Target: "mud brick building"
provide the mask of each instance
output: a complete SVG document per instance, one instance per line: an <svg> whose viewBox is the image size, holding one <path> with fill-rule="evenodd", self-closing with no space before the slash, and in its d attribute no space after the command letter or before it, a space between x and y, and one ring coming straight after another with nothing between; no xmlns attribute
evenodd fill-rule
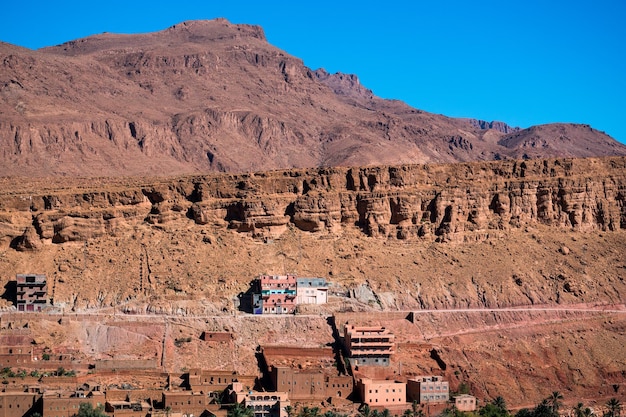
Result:
<svg viewBox="0 0 626 417"><path fill-rule="evenodd" d="M256 375L240 375L233 371L219 370L204 370L195 368L190 370L186 375L183 375L183 379L186 379L187 388L193 391L201 391L206 393L219 391L223 391L233 383L238 382L242 383L244 387L249 388L254 387L256 378Z"/></svg>
<svg viewBox="0 0 626 417"><path fill-rule="evenodd" d="M0 392L0 417L21 417L34 411L35 406L39 395L35 393L23 392ZM67 417L67 415L63 416Z"/></svg>
<svg viewBox="0 0 626 417"><path fill-rule="evenodd" d="M87 403L91 404L93 408L104 407L106 401L103 393L95 391L90 392L76 391L72 392L64 391L50 391L43 394L42 405L42 417L66 417L71 416L77 413L81 403Z"/></svg>

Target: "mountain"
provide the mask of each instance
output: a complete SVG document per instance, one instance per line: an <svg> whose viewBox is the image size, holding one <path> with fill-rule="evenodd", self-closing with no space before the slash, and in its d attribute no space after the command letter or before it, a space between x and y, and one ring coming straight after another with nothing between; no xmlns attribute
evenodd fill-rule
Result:
<svg viewBox="0 0 626 417"><path fill-rule="evenodd" d="M215 171L242 172L328 166L353 166L553 157L578 157L626 155L626 147L603 133L584 125L554 124L519 130L503 123L451 118L415 109L399 101L379 99L352 75L308 69L302 61L269 44L260 26L234 25L223 19L208 21L188 21L159 32L138 35L100 34L35 51L4 43L0 44L0 176L100 176L175 175Z"/></svg>

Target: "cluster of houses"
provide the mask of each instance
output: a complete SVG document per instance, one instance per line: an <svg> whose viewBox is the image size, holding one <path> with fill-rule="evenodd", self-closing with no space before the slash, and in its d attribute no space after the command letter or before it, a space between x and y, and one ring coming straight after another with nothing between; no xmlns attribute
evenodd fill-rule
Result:
<svg viewBox="0 0 626 417"><path fill-rule="evenodd" d="M472 411L476 409L476 398L469 395L450 396L449 384L441 375L401 376L391 370L391 360L396 351L395 337L390 330L382 326L362 326L345 322L339 331L339 348L324 347L312 348L288 346L260 346L259 353L263 359L259 360L261 375L242 375L231 371L193 369L181 375L167 374L159 370L157 363L143 364L145 370L136 369L140 365L122 363L93 365L94 375L128 370L129 375L154 375L166 383L148 388L121 389L117 387L101 389L98 384L92 385L85 379L67 379L69 386L52 389L46 384L21 385L17 390L5 385L0 394L0 417L24 417L38 411L44 417L70 417L77 413L81 403L89 403L95 407L102 406L108 415L124 417L142 417L161 414L165 417L226 416L225 404L238 402L254 410L254 417L288 417L287 408L296 404L317 404L324 402L336 405L366 404L372 409L387 409L394 415L400 415L416 403L424 406L425 415L434 415L438 407L442 410L452 401L459 411ZM324 278L301 278L289 275L262 275L253 280L251 298L254 314L294 314L297 304L322 304L327 302L328 284ZM40 311L46 287L45 275L17 275L17 311ZM32 347L21 345L0 348L0 366L27 367L34 364ZM227 344L234 336L226 332L204 332L199 339Z"/></svg>

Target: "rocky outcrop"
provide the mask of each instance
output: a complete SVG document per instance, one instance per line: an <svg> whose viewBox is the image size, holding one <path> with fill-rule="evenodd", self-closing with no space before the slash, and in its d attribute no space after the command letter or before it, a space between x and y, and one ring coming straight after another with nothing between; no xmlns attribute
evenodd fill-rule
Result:
<svg viewBox="0 0 626 417"><path fill-rule="evenodd" d="M491 129L504 134L508 134L522 130L518 127L512 127L505 123L500 121L496 121L488 122L483 120L473 119L468 119L468 122L473 126L484 130Z"/></svg>
<svg viewBox="0 0 626 417"><path fill-rule="evenodd" d="M5 194L0 202L4 237L21 249L36 248L38 239L59 243L86 240L107 235L114 236L120 230L134 227L139 224L163 224L175 220L193 221L197 225L231 229L257 237L279 237L290 224L305 232L337 234L343 228L356 226L364 233L372 237L445 241L482 240L490 231L524 227L539 224L562 229L585 231L597 230L610 231L626 228L626 158L565 160L564 159L442 165L423 165L281 171L253 174L184 178L149 186L117 185L110 191L67 192L61 189L42 195Z"/></svg>

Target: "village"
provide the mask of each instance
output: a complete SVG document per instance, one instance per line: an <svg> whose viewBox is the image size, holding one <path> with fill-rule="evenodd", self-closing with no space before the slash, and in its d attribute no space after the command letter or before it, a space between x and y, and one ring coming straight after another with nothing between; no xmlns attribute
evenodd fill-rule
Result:
<svg viewBox="0 0 626 417"><path fill-rule="evenodd" d="M39 414L44 417L69 417L77 414L82 404L88 403L112 416L140 417L154 415L186 417L197 416L226 416L235 403L253 409L255 417L289 417L297 408L312 407L352 414L362 407L398 416L418 407L425 416L438 415L449 407L462 411L476 411L477 399L466 391L452 395L449 384L441 374L407 376L397 370L392 360L396 352L395 334L383 326L354 324L341 315L330 316L335 334L326 346L313 348L285 345L258 346L255 353L259 364L258 374L242 374L232 370L191 368L181 373L167 372L157 360L112 360L77 361L70 355L52 354L34 344L29 332L18 324L20 315L45 314L48 307L46 276L41 274L19 274L16 278L15 314L2 317L0 332L0 367L2 371L2 391L0 395L0 417L19 417ZM293 315L300 306L308 304L321 305L327 302L329 285L325 278L288 275L260 275L253 280L249 291L241 296L239 308L244 314L261 315ZM238 336L226 331L206 331L196 336L207 343L227 343ZM125 376L138 383L124 382ZM104 386L102 381L117 381Z"/></svg>

